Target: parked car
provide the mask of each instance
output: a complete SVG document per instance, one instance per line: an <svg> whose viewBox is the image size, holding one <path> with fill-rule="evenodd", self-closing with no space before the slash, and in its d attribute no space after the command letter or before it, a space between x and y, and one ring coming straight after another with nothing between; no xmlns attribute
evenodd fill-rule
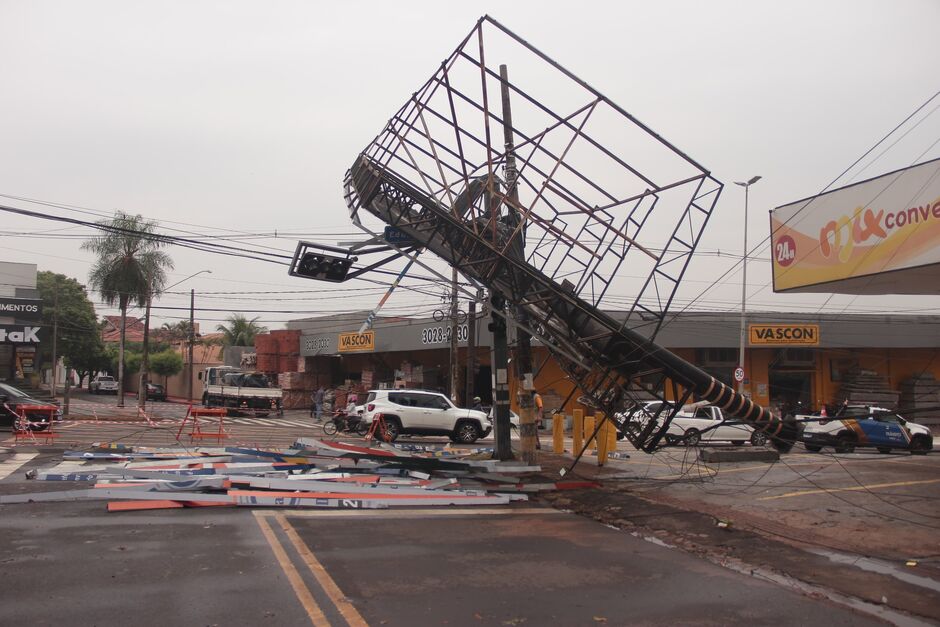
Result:
<svg viewBox="0 0 940 627"><path fill-rule="evenodd" d="M618 434L618 439L623 439L627 437L627 433L638 433L645 429L650 420L654 419L659 411L660 416L671 408L671 404L667 402L656 400L644 401L629 407L626 411L615 414L614 419L617 426ZM663 405L670 405L664 409Z"/></svg>
<svg viewBox="0 0 940 627"><path fill-rule="evenodd" d="M670 424L666 434L666 443L683 443L689 446L695 446L703 442L708 443L727 440L737 446L749 442L755 446L764 446L768 440L768 435L732 418L726 418L719 407L711 405L700 405L694 404L685 407L675 416Z"/></svg>
<svg viewBox="0 0 940 627"><path fill-rule="evenodd" d="M25 392L5 383L0 383L0 424L12 428L13 424L20 412L19 407L31 405L55 408L55 412L45 411L27 411L27 417L30 428L36 431L42 431L48 428L50 420L57 421L62 419L61 410L56 402L40 400L31 397Z"/></svg>
<svg viewBox="0 0 940 627"><path fill-rule="evenodd" d="M167 401L166 391L163 385L159 384L149 383L147 385L147 400Z"/></svg>
<svg viewBox="0 0 940 627"><path fill-rule="evenodd" d="M510 411L510 429L518 429L520 422L520 418L518 414L511 410ZM495 421L494 412L495 408L492 406L488 408L487 416L488 420L495 425Z"/></svg>
<svg viewBox="0 0 940 627"><path fill-rule="evenodd" d="M480 411L456 407L446 395L436 392L420 390L373 390L368 393L362 420L366 424L370 424L377 415L381 414L385 422L389 441L393 441L401 434L424 435L447 435L453 442L471 443L489 434L493 427L486 413Z"/></svg>
<svg viewBox="0 0 940 627"><path fill-rule="evenodd" d="M802 440L806 449L811 452L819 452L824 446L832 446L838 453L851 453L857 447L873 447L882 453L889 453L895 449L909 450L913 454L925 454L933 448L933 435L928 427L912 422L885 408L865 406L848 406L840 416L830 418L819 416L798 415L796 419L803 423Z"/></svg>
<svg viewBox="0 0 940 627"><path fill-rule="evenodd" d="M91 393L96 394L117 394L118 388L118 383L111 375L99 375L92 380L89 386Z"/></svg>

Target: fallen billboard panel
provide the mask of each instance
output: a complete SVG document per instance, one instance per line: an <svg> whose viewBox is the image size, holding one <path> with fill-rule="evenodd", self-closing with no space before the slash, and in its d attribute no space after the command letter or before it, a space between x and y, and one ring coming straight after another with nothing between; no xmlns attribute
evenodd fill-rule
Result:
<svg viewBox="0 0 940 627"><path fill-rule="evenodd" d="M773 279L775 292L830 292L852 294L940 294L940 158L844 187L824 194L778 207L771 212Z"/></svg>

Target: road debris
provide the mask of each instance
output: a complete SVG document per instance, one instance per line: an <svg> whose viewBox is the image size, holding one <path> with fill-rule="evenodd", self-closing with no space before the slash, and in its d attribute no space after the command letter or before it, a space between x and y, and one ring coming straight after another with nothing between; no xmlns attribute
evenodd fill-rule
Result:
<svg viewBox="0 0 940 627"><path fill-rule="evenodd" d="M501 505L528 500L527 493L596 487L593 481L528 481L520 475L540 472L541 466L492 460L491 449L380 444L370 447L340 442L300 438L287 450L266 450L238 447L162 448L102 446L91 451L67 451L63 454L64 466L32 470L25 474L28 480L39 481L92 483L92 487L0 496L0 504L89 500L108 500L108 512L201 507L274 507L359 509L383 509L408 506ZM73 468L70 464L85 463Z"/></svg>

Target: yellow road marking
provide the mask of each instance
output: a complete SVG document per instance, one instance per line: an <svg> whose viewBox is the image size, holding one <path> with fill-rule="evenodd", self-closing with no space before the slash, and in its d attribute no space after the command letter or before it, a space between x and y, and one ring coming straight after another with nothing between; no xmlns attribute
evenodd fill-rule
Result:
<svg viewBox="0 0 940 627"><path fill-rule="evenodd" d="M807 495L848 491L865 491L882 488L939 483L940 479L933 479L929 480L924 480L897 482L889 483L866 485L841 488L806 490L788 493L780 495L757 498L762 501L787 498Z"/></svg>
<svg viewBox="0 0 940 627"><path fill-rule="evenodd" d="M330 627L330 623L326 618L321 609L304 583L300 575L290 560L274 533L269 523L264 517L256 516L257 521L265 538L271 547L276 558L294 590L296 595L306 611L312 623L317 627Z"/></svg>
<svg viewBox="0 0 940 627"><path fill-rule="evenodd" d="M287 517L322 518L360 518L379 517L384 519L399 518L425 518L431 516L459 516L478 515L497 516L530 515L566 515L564 512L550 508L537 508L533 507L514 509L503 509L476 507L472 508L449 508L440 507L434 508L391 510L318 510L286 509L279 512L262 510L254 512L255 516L272 517L282 514Z"/></svg>
<svg viewBox="0 0 940 627"><path fill-rule="evenodd" d="M276 519L311 572L344 618L351 627L369 627L367 623L343 593L296 531L282 514L275 514Z"/></svg>

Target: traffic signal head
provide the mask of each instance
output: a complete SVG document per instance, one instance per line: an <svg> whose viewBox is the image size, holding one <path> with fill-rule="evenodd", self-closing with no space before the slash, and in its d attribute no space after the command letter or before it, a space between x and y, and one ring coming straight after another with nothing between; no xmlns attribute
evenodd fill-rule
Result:
<svg viewBox="0 0 940 627"><path fill-rule="evenodd" d="M345 280L353 261L351 258L331 256L318 252L306 252L299 259L291 274L296 276L332 282L341 282Z"/></svg>

